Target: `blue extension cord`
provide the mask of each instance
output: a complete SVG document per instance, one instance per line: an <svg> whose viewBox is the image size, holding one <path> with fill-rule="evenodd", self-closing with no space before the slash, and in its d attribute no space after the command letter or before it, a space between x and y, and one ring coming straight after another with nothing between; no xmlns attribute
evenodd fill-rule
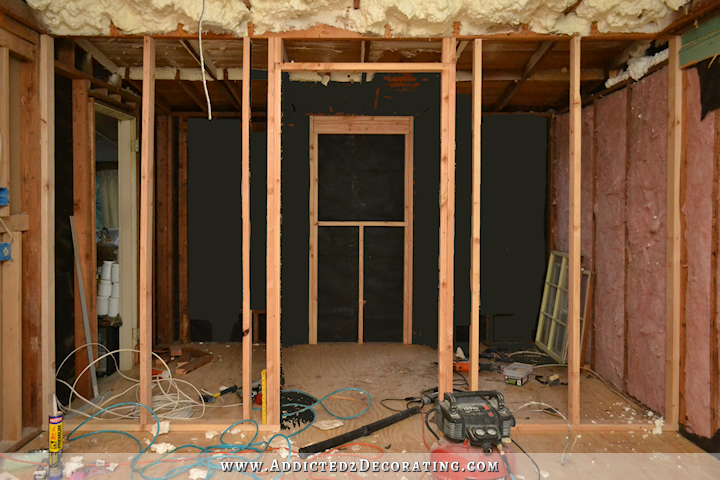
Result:
<svg viewBox="0 0 720 480"><path fill-rule="evenodd" d="M204 467L208 470L207 480L211 479L215 472L222 469L221 465L212 461L209 454L214 453L213 460L218 461L227 458L249 462L257 461L268 449L271 442L277 437L286 439L288 451L291 451L290 438L302 432L311 426L315 421L316 415L312 422L291 435L275 434L267 441L255 442L259 432L259 426L256 421L249 419L239 421L226 428L220 435L220 444L207 447L201 447L194 445L182 445L163 455L158 459L139 469L135 468L142 454L146 452L157 439L160 421L154 411L146 405L132 402L125 402L102 409L83 421L68 435L67 440L71 441L101 433L115 433L125 435L133 439L138 445L140 452L131 460L131 480L136 472L145 480L168 480L193 468ZM88 421L100 414L111 409L128 405L135 405L146 409L150 411L158 425L158 430L150 444L143 449L140 441L129 433L117 430L102 430L90 432L77 437L71 438L80 427ZM328 414L338 419L347 420L356 418L367 412L372 404L372 398L369 393L361 389L349 387L336 390L310 405L290 404L288 405L304 407L299 410L284 415L284 417L297 414L310 409L315 413L313 408L319 404L323 407ZM327 398L344 391L357 391L367 396L370 401L366 408L359 413L347 417L336 415L331 412L323 403ZM197 459L193 464L177 467L168 471L164 476L156 477L146 475L146 470L161 463L166 457L182 448L192 448L200 451ZM255 433L248 444L229 444L224 441L224 436L234 427L244 423L252 423L256 428ZM249 450L259 454L252 460L236 454L244 450ZM238 472L256 479L261 480L258 476L250 472ZM213 450L227 450L227 454L218 456ZM284 391L300 393L312 396L299 390L286 390ZM283 472L279 472L272 480L277 479Z"/></svg>

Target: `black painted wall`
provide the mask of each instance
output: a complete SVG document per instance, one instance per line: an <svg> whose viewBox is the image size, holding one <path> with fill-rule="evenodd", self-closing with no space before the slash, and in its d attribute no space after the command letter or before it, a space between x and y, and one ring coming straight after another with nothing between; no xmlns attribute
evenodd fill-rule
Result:
<svg viewBox="0 0 720 480"><path fill-rule="evenodd" d="M282 344L300 344L308 342L309 136L309 115L345 114L414 116L415 192L413 343L435 346L437 342L439 217L440 93L439 75L376 75L372 82L357 84L331 82L326 85L288 81L287 74L283 80L282 237ZM496 341L530 341L536 324L546 260L546 215L547 119L531 115L488 115L483 118L482 262L483 314L513 314L497 320L495 336ZM222 331L229 332L238 318L237 313L241 301L240 276L240 127L214 128L223 120L196 120L189 123L190 165L190 237L191 317L195 319L193 288L206 289L208 298L221 294L215 284L235 285L228 294L233 303L223 308ZM470 95L457 97L455 317L456 326L470 325L470 228L472 171ZM251 134L251 204L252 214L251 277L251 309L265 309L266 173L266 133ZM225 234L220 233L227 223L218 223L212 234L203 231L208 247L222 253L215 262L207 261L208 273L197 273L198 242L193 221L193 203L197 195L207 200L222 195L220 222L235 222ZM213 172L204 182L208 193L202 195L192 167L198 164ZM212 144L213 152L192 153ZM218 189L234 191L227 198ZM212 208L209 203L195 215ZM213 157L225 159L217 165Z"/></svg>

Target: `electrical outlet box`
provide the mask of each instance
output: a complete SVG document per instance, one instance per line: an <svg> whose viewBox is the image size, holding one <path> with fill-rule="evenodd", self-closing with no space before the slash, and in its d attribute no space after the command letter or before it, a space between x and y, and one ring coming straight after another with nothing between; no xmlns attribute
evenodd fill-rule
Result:
<svg viewBox="0 0 720 480"><path fill-rule="evenodd" d="M4 243L0 242L0 261L6 261L11 260L11 244L9 243Z"/></svg>
<svg viewBox="0 0 720 480"><path fill-rule="evenodd" d="M6 188L2 187L1 189L0 187L0 207L6 206L9 205L9 190Z"/></svg>

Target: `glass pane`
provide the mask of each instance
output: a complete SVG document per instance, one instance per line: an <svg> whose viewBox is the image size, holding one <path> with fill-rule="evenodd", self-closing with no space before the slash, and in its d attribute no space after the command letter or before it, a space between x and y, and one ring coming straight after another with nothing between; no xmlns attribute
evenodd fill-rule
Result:
<svg viewBox="0 0 720 480"><path fill-rule="evenodd" d="M559 323L555 325L555 330L553 336L553 341L551 346L551 350L558 353L563 353L563 346L565 338L566 328Z"/></svg>
<svg viewBox="0 0 720 480"><path fill-rule="evenodd" d="M560 292L558 320L563 324L567 324L568 312L568 291L561 290Z"/></svg>
<svg viewBox="0 0 720 480"><path fill-rule="evenodd" d="M562 257L554 257L553 261L554 261L552 268L551 274L550 283L557 285L559 284L560 276L561 271Z"/></svg>
<svg viewBox="0 0 720 480"><path fill-rule="evenodd" d="M554 312L554 308L556 300L557 288L552 286L547 286L547 299L544 311L546 313L551 317L553 316Z"/></svg>
<svg viewBox="0 0 720 480"><path fill-rule="evenodd" d="M562 276L561 282L560 284L562 288L567 289L568 287L568 271L567 266L566 266L564 274Z"/></svg>
<svg viewBox="0 0 720 480"><path fill-rule="evenodd" d="M540 341L543 345L548 345L550 331L552 323L552 319L548 316L544 315L542 328L541 332Z"/></svg>

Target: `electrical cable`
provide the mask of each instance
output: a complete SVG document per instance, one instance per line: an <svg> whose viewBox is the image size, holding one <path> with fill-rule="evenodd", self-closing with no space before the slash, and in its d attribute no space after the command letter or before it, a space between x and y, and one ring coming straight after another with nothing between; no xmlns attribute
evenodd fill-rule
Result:
<svg viewBox="0 0 720 480"><path fill-rule="evenodd" d="M532 457L513 439L511 437L511 441L529 458L536 468L538 473L538 480L542 479L541 478L541 471L539 467Z"/></svg>
<svg viewBox="0 0 720 480"><path fill-rule="evenodd" d="M206 4L206 0L203 0L203 6L201 14L199 19L198 32L198 38L200 54L201 65L200 67L202 75L202 81L205 95L207 103L208 113L208 119L212 121L212 108L211 104L208 90L205 70L204 55L202 41L202 28L203 20L205 12Z"/></svg>
<svg viewBox="0 0 720 480"><path fill-rule="evenodd" d="M436 432L430 427L428 418L430 413L433 413L437 410L434 408L425 413L425 424L430 432L431 432L439 443L440 439Z"/></svg>
<svg viewBox="0 0 720 480"><path fill-rule="evenodd" d="M553 411L559 416L563 418L567 424L569 433L568 440L562 453L561 465L566 462L566 454L570 452L571 447L571 443L575 444L574 443L571 425L569 421L565 415L556 408L548 404L543 402L534 401L530 401L526 403L515 409L512 413L515 413L523 408L533 405L538 405L550 408Z"/></svg>

